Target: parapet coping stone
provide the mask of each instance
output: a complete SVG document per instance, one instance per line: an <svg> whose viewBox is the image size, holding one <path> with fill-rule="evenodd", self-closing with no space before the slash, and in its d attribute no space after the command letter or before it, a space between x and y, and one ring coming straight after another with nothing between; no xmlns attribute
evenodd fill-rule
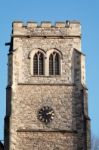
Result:
<svg viewBox="0 0 99 150"><path fill-rule="evenodd" d="M38 27L45 28L53 28L51 27L60 28L67 28L71 26L69 25L76 24L80 25L80 22L75 20L71 21L67 20L63 22L61 21L55 22L55 24L53 24L49 21L41 21L41 22L39 25L37 22L33 21L29 21L25 23L21 22L23 21L16 21L18 20L12 22L12 24L13 27L21 27L34 28Z"/></svg>

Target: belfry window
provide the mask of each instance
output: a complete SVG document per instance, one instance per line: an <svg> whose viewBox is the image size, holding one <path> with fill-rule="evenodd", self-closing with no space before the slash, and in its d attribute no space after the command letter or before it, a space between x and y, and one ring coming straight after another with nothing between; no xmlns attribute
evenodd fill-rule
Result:
<svg viewBox="0 0 99 150"><path fill-rule="evenodd" d="M50 55L49 60L49 75L59 75L60 73L60 57L58 53L54 52Z"/></svg>
<svg viewBox="0 0 99 150"><path fill-rule="evenodd" d="M39 52L35 54L33 60L33 74L36 75L44 75L44 55L40 52Z"/></svg>
<svg viewBox="0 0 99 150"><path fill-rule="evenodd" d="M53 54L51 54L49 58L49 75L53 75Z"/></svg>

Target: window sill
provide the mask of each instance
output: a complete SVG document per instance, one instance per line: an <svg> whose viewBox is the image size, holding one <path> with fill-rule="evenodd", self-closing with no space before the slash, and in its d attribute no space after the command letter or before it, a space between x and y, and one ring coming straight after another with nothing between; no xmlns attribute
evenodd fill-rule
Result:
<svg viewBox="0 0 99 150"><path fill-rule="evenodd" d="M45 75L33 75L30 77L39 77L52 78L57 77L61 77L61 75L47 75L49 76Z"/></svg>

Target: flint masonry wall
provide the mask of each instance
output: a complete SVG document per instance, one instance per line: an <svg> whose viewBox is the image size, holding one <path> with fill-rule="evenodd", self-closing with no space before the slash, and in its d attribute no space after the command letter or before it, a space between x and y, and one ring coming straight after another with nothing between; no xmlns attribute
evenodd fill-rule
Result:
<svg viewBox="0 0 99 150"><path fill-rule="evenodd" d="M15 53L14 63L17 59L20 62L17 66L16 64L16 69L19 69L15 71L18 75L16 76L18 81L16 82L25 83L37 83L39 79L39 83L44 83L42 82L50 83L48 82L56 83L54 82L63 83L73 83L74 78L73 74L74 70L74 63L73 54L74 48L78 50L79 51L81 51L81 34L80 27L81 29L79 22L67 22L67 24L65 23L56 23L56 26L51 26L51 23L47 22L41 24L41 26L37 26L37 24L35 23L26 23L28 24L24 26L23 23L14 22L13 25L13 51L15 51L16 55ZM45 57L47 57L47 52L53 49L55 49L59 50L62 54L62 74L61 78L59 77L52 77L46 78L46 76L50 76L48 74L42 77L38 78L31 76L31 71L30 56L31 52L35 50L36 49L40 49L44 50L45 54Z"/></svg>
<svg viewBox="0 0 99 150"><path fill-rule="evenodd" d="M39 86L37 85L32 86L28 85L21 85L16 89L18 94L17 95L13 97L13 103L12 101L13 109L12 108L13 116L12 114L13 119L11 125L11 129L14 135L11 139L15 144L16 149L21 149L20 147L24 146L22 149L26 149L27 148L29 144L29 149L32 150L32 148L35 150L40 148L40 146L42 150L45 148L50 147L47 149L53 149L56 147L60 149L65 149L66 144L68 148L71 149L75 146L75 150L77 146L76 139L76 124L75 111L73 95L74 91L74 88L72 87L61 86L61 87L57 85L58 86L51 85L53 86L47 85L48 86L42 85ZM39 121L37 118L38 110L43 106L49 106L53 108L55 113L55 115L54 119L51 124L46 125ZM70 142L70 138L72 138L71 140ZM21 144L21 140L22 138L22 142ZM20 137L23 136L23 138ZM24 94L21 93L26 93ZM67 134L64 133L66 132ZM53 140L52 138L53 135Z"/></svg>
<svg viewBox="0 0 99 150"><path fill-rule="evenodd" d="M75 21L59 22L52 26L50 22L42 22L39 26L34 22L29 22L25 25L21 22L13 22L12 40L10 49L9 54L9 69L8 84L11 88L11 98L9 98L9 106L6 113L10 118L9 141L10 146L7 150L27 150L25 149L34 150L57 150L55 149L64 150L74 150L78 149L80 150L84 150L84 143L83 128L84 120L81 120L82 114L83 116L82 98L80 97L81 83L85 84L85 71L84 58L82 58L81 45L81 27L79 22ZM47 68L47 63L45 65L46 70L44 76L33 76L31 72L31 53L36 50L40 50L44 50L45 56L46 63L47 62L48 52L51 50L58 50L61 54L61 75L57 76L49 76ZM51 124L47 125L43 124L38 120L37 115L38 109L45 105L53 107L55 114L54 120ZM75 74L75 70L77 70L77 68L79 73ZM77 109L81 110L79 113ZM80 144L78 143L80 138ZM76 87L78 84L78 88ZM79 133L76 132L79 131Z"/></svg>

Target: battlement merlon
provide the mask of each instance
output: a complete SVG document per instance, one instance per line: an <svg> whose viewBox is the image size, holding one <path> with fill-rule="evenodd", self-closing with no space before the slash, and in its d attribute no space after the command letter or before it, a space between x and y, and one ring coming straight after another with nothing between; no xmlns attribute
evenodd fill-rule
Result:
<svg viewBox="0 0 99 150"><path fill-rule="evenodd" d="M24 36L31 37L41 37L39 36L44 37L64 37L62 38L69 37L74 37L81 38L81 27L80 22L76 21L72 21L60 22L56 22L55 25L52 25L51 22L45 21L47 22L41 22L41 24L39 25L35 22L27 22L24 26L24 23L20 21L14 21L12 24L13 29L12 36L19 37L26 37Z"/></svg>

